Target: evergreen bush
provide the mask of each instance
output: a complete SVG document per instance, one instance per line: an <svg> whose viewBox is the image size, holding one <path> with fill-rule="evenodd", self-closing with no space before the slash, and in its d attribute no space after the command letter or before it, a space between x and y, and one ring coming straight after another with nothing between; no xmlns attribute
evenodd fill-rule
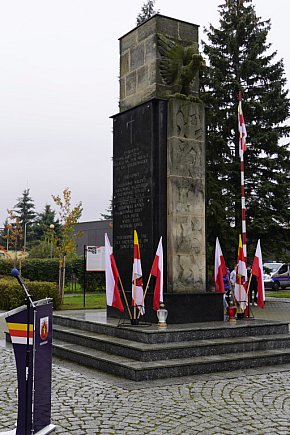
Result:
<svg viewBox="0 0 290 435"><path fill-rule="evenodd" d="M0 262L0 276L2 277L11 276L11 270L12 270L14 266L13 265L13 261L10 259L1 259Z"/></svg>
<svg viewBox="0 0 290 435"><path fill-rule="evenodd" d="M57 258L47 259L31 259L27 258L21 265L21 274L24 279L31 281L42 281L58 283L59 271L59 262ZM73 277L76 278L82 289L84 288L84 259L81 257L76 257L66 261L66 284L72 281ZM86 274L85 278L86 282L86 291L90 292L95 291L105 291L105 272L92 272ZM12 260L0 260L0 276L5 277L11 277L11 271L14 266Z"/></svg>
<svg viewBox="0 0 290 435"><path fill-rule="evenodd" d="M25 304L25 294L23 290L15 280L8 278L0 278L0 309L7 311L22 305ZM47 282L41 282L36 281L32 282L29 282L27 286L31 295L32 299L34 301L46 298L47 297L53 299L53 305L54 309L59 309L60 305L60 299L57 286L55 283Z"/></svg>

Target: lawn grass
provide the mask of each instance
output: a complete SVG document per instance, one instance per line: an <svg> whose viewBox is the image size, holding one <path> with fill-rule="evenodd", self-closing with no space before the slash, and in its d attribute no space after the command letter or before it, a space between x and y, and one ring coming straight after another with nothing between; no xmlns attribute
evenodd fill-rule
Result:
<svg viewBox="0 0 290 435"><path fill-rule="evenodd" d="M91 309L102 309L106 308L106 297L105 293L95 293L86 295L85 300L85 308L84 305L84 298L82 294L75 295L71 296L64 296L64 304L60 306L60 310L68 310Z"/></svg>
<svg viewBox="0 0 290 435"><path fill-rule="evenodd" d="M266 296L274 297L279 298L290 298L290 292L286 290L284 291L268 292L267 291Z"/></svg>
<svg viewBox="0 0 290 435"><path fill-rule="evenodd" d="M65 295L67 293L81 293L83 291L81 285L78 283L74 284L67 284L64 288Z"/></svg>

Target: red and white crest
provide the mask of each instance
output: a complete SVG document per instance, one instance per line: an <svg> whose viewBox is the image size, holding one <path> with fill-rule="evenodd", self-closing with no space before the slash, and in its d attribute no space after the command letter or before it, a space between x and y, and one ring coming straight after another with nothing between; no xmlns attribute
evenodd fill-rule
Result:
<svg viewBox="0 0 290 435"><path fill-rule="evenodd" d="M40 337L42 341L46 340L48 338L49 330L49 317L45 317L40 319Z"/></svg>

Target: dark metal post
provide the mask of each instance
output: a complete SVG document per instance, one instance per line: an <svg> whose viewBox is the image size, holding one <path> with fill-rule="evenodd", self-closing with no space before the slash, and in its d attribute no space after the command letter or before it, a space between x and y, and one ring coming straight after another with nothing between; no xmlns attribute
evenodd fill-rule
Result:
<svg viewBox="0 0 290 435"><path fill-rule="evenodd" d="M88 246L84 245L84 271L83 288L84 288L83 293L83 305L85 309L85 301L86 285L86 259L87 247Z"/></svg>

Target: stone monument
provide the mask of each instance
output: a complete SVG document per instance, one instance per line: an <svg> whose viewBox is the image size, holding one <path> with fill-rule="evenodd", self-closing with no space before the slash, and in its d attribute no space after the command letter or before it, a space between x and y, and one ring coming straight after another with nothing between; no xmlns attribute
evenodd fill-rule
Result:
<svg viewBox="0 0 290 435"><path fill-rule="evenodd" d="M120 113L113 117L113 244L115 256L126 291L131 294L133 246L133 229L137 230L139 236L144 282L147 280L160 236L163 236L164 262L164 300L169 312L168 323L181 323L223 319L222 295L206 292L205 199L205 140L204 107L199 97L199 70L204 64L198 50L198 26L157 14L124 36L120 40ZM146 315L152 322L157 316L152 311L152 288L146 299Z"/></svg>

